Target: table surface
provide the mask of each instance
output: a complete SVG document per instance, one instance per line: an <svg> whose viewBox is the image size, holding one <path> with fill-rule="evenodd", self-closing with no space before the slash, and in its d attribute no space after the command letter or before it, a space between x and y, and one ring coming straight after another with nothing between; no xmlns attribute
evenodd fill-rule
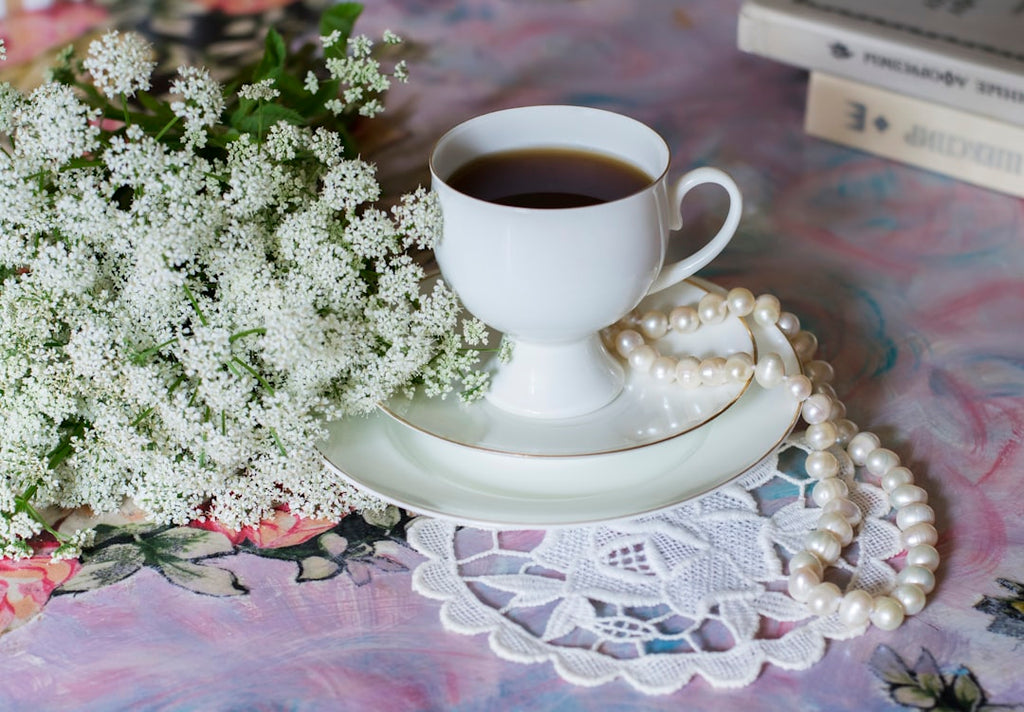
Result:
<svg viewBox="0 0 1024 712"><path fill-rule="evenodd" d="M261 534L266 550L241 543L215 562L219 574L204 595L175 584L157 568L141 565L118 581L75 595L46 596L70 572L39 563L34 580L46 585L15 594L26 573L0 567L5 632L0 638L0 710L210 710L756 709L905 710L868 663L879 646L887 646L910 665L930 654L948 680L975 680L988 705L1024 705L1024 584L1024 533L1024 308L1024 202L808 137L801 130L807 74L736 50L737 0L373 0L358 27L371 36L389 27L410 41L411 82L390 95L386 127L368 147L389 190L404 190L426 181L425 157L434 138L460 120L496 108L543 103L573 103L615 110L647 122L665 136L673 151L673 171L712 164L732 173L745 195L745 214L734 242L701 275L720 284L773 293L819 337L823 354L836 366L836 387L855 422L884 436L927 488L937 515L943 564L927 608L893 633L872 629L859 638L831 642L822 661L800 673L767 667L753 685L722 691L697 678L672 695L644 696L620 680L590 689L565 683L549 665L506 662L490 651L486 637L448 633L439 620L440 603L412 591L412 570L423 560L394 529L387 533L355 518L330 530L341 538L341 556L317 560L297 545L332 526L283 518ZM45 35L83 31L106 17L99 5L77 3L48 10ZM711 232L720 209L713 192L691 201L683 236ZM980 709L952 698L952 709ZM288 556L265 555L276 546Z"/></svg>

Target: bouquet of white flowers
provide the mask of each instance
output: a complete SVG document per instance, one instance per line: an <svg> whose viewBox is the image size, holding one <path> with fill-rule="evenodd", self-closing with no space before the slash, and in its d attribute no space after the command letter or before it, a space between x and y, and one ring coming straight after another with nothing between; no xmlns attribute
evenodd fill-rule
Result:
<svg viewBox="0 0 1024 712"><path fill-rule="evenodd" d="M473 370L484 329L478 322L460 322L458 301L442 281L423 291L424 270L413 255L431 246L438 232L440 213L429 193L420 189L383 210L373 166L353 156L343 117L375 114L392 79L404 79L404 64L385 74L367 38L349 36L359 8L346 3L329 9L321 24L322 65L299 78L290 74L284 40L271 32L263 60L235 91L225 91L203 68L181 67L166 100L149 94L152 65L147 44L134 35L111 33L94 42L83 62L67 54L47 82L26 95L0 83L0 131L7 136L0 162L0 556L30 555L29 539L49 529L41 505L109 512L132 500L158 522L180 524L209 517L234 527L255 523L283 504L299 515L332 518L373 504L329 475L316 448L328 419L368 411L395 391L422 385L428 394L443 394L462 379L464 396L481 392L486 378ZM74 555L87 536L61 536L59 555Z"/></svg>

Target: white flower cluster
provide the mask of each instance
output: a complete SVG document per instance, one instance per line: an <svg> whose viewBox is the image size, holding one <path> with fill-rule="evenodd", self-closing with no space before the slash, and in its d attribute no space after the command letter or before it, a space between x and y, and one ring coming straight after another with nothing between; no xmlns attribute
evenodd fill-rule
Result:
<svg viewBox="0 0 1024 712"><path fill-rule="evenodd" d="M159 522L180 524L209 516L234 527L256 523L282 503L301 516L333 518L375 502L347 489L327 471L315 445L325 437L325 420L370 410L383 398L422 382L430 393L444 393L463 375L471 393L481 387L470 345L484 338L479 323L461 324L458 300L442 281L421 293L424 272L409 251L433 245L441 216L431 194L418 189L388 212L374 205L380 194L372 165L344 157L338 134L277 123L263 139L242 133L222 154L203 152L201 135L224 107L207 73L183 68L173 90L180 98L171 109L186 125L185 144L164 144L134 126L113 134L101 133L91 112L65 84L47 83L25 98L7 86L0 87L0 126L7 127L10 140L0 162L0 555L17 555L40 529L18 506L27 490L44 504L109 512L131 499ZM147 85L140 76L115 81L106 38L88 65L96 81L120 93Z"/></svg>
<svg viewBox="0 0 1024 712"><path fill-rule="evenodd" d="M408 78L407 66L404 60L397 62L389 75L383 72L380 62L373 56L373 42L363 34L348 38L347 42L348 52L343 56L329 57L325 63L331 78L337 80L345 87L341 97L330 100L325 106L338 116L354 107L361 116L372 117L384 110L379 96L390 88L392 79L404 83ZM390 31L385 31L382 40L386 45L399 44L402 38ZM311 93L317 91L318 85L315 75L306 75L306 87ZM330 47L338 42L337 32L320 39L324 47Z"/></svg>
<svg viewBox="0 0 1024 712"><path fill-rule="evenodd" d="M109 98L115 98L121 95L128 97L134 96L137 91L148 91L151 85L150 76L157 63L153 60L150 46L139 35L129 34L121 35L115 30L90 43L89 55L84 62L84 68L92 75L95 86Z"/></svg>

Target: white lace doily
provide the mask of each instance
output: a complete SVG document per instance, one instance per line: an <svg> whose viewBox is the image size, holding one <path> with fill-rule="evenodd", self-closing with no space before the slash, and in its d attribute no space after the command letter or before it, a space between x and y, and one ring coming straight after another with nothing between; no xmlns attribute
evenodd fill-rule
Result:
<svg viewBox="0 0 1024 712"><path fill-rule="evenodd" d="M766 663L790 670L810 667L823 656L826 639L855 637L865 629L848 629L834 616L818 619L786 593L785 560L804 547L804 538L815 526L820 512L806 496L813 481L800 474L806 448L796 435L780 449L732 483L698 499L655 514L610 524L529 532L493 531L464 527L442 520L419 518L408 530L409 543L428 559L414 571L414 588L423 595L445 601L440 615L446 628L464 634L488 633L490 645L499 656L517 662L551 662L562 678L579 685L598 685L619 677L644 693L658 694L676 691L697 674L716 687L740 687L755 680ZM890 513L885 494L875 485L858 482L849 495L865 515L857 536L829 574L841 587L856 586L878 594L892 587L896 572L887 562L902 550L898 528L888 520ZM841 475L851 482L852 470Z"/></svg>

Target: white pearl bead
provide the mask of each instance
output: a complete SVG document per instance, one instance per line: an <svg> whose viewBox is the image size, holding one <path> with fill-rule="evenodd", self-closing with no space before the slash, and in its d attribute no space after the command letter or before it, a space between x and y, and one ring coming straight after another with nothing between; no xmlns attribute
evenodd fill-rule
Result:
<svg viewBox="0 0 1024 712"><path fill-rule="evenodd" d="M819 579L823 576L824 568L819 558L810 552L805 550L799 552L792 557L789 562L789 572L792 573L799 569L805 568L815 572Z"/></svg>
<svg viewBox="0 0 1024 712"><path fill-rule="evenodd" d="M846 419L839 419L833 421L838 433L837 443L845 447L858 433L858 429L856 425L853 421Z"/></svg>
<svg viewBox="0 0 1024 712"><path fill-rule="evenodd" d="M923 590L917 585L910 583L898 585L893 589L890 595L901 603L906 615L914 615L920 612L924 607L926 603L926 596Z"/></svg>
<svg viewBox="0 0 1024 712"><path fill-rule="evenodd" d="M813 394L803 402L801 413L804 420L809 424L821 423L826 421L831 410L831 400L823 394Z"/></svg>
<svg viewBox="0 0 1024 712"><path fill-rule="evenodd" d="M815 485L812 492L812 500L820 507L824 507L826 503L838 497L846 498L849 494L849 490L847 484L842 480L836 477L819 480Z"/></svg>
<svg viewBox="0 0 1024 712"><path fill-rule="evenodd" d="M677 384L685 389L696 389L701 385L700 364L699 360L691 356L682 358L677 362L675 375Z"/></svg>
<svg viewBox="0 0 1024 712"><path fill-rule="evenodd" d="M790 595L796 600L802 602L806 600L812 588L820 583L820 577L809 569L805 568L796 570L789 576L787 588Z"/></svg>
<svg viewBox="0 0 1024 712"><path fill-rule="evenodd" d="M675 359L665 356L659 356L653 363L650 370L651 375L654 380L663 383L670 383L675 380L676 368L677 363Z"/></svg>
<svg viewBox="0 0 1024 712"><path fill-rule="evenodd" d="M813 614L824 617L833 614L838 608L841 600L843 596L841 591L837 585L831 582L823 582L813 587L810 591L807 597L806 602Z"/></svg>
<svg viewBox="0 0 1024 712"><path fill-rule="evenodd" d="M676 306L670 313L669 320L673 329L680 333L690 333L696 331L700 325L700 320L698 312L695 308L688 306Z"/></svg>
<svg viewBox="0 0 1024 712"><path fill-rule="evenodd" d="M847 413L847 409L843 402L833 395L832 408L828 418L833 422L845 419ZM831 389L833 394L835 389Z"/></svg>
<svg viewBox="0 0 1024 712"><path fill-rule="evenodd" d="M839 464L837 459L832 453L825 451L815 451L807 455L805 462L805 468L808 475L811 479L822 480L828 478L833 478L839 473Z"/></svg>
<svg viewBox="0 0 1024 712"><path fill-rule="evenodd" d="M742 287L731 289L728 293L726 299L728 306L730 312L739 317L744 317L750 314L753 310L755 303L755 298L753 293L748 289Z"/></svg>
<svg viewBox="0 0 1024 712"><path fill-rule="evenodd" d="M940 554L934 546L926 544L922 544L911 547L906 554L906 564L923 567L933 571L937 568L940 562Z"/></svg>
<svg viewBox="0 0 1024 712"><path fill-rule="evenodd" d="M798 317L794 314L790 312L782 312L777 321L777 326L787 337L791 338L800 332L800 322Z"/></svg>
<svg viewBox="0 0 1024 712"><path fill-rule="evenodd" d="M860 627L868 622L874 603L870 594L860 589L856 589L845 594L839 605L839 618L841 622L850 627Z"/></svg>
<svg viewBox="0 0 1024 712"><path fill-rule="evenodd" d="M908 584L912 584L918 587L926 594L931 593L935 585L935 576L929 569L919 566L906 566L903 570L898 573L896 579L897 586Z"/></svg>
<svg viewBox="0 0 1024 712"><path fill-rule="evenodd" d="M850 544L853 539L854 532L850 523L841 515L837 513L825 513L820 516L817 526L818 529L826 530L834 534L837 538L842 546L846 546Z"/></svg>
<svg viewBox="0 0 1024 712"><path fill-rule="evenodd" d="M785 366L780 355L776 353L767 353L760 358L755 368L755 378L760 386L766 389L770 389L780 384L785 376Z"/></svg>
<svg viewBox="0 0 1024 712"><path fill-rule="evenodd" d="M727 378L733 382L740 383L745 383L753 376L754 370L753 358L749 353L743 352L739 352L729 356L726 360L726 367Z"/></svg>
<svg viewBox="0 0 1024 712"><path fill-rule="evenodd" d="M753 311L753 316L756 322L764 326L771 326L776 324L781 314L781 306L778 298L770 294L764 294L757 297L755 303Z"/></svg>
<svg viewBox="0 0 1024 712"><path fill-rule="evenodd" d="M816 385L822 385L831 383L835 375L834 369L831 364L826 361L820 360L812 360L804 365L804 372L812 381Z"/></svg>
<svg viewBox="0 0 1024 712"><path fill-rule="evenodd" d="M815 382L813 386L813 392L827 395L829 398L834 400L838 398L837 393L832 385L828 383L817 383ZM809 364L805 364L803 368L806 369Z"/></svg>
<svg viewBox="0 0 1024 712"><path fill-rule="evenodd" d="M859 524L863 517L863 515L859 507L850 500L844 497L837 497L827 502L822 508L822 511L826 513L835 513L842 516L853 526Z"/></svg>
<svg viewBox="0 0 1024 712"><path fill-rule="evenodd" d="M938 534L936 529L931 523L923 522L911 526L901 532L901 543L906 549L922 545L929 545L934 546L938 540Z"/></svg>
<svg viewBox="0 0 1024 712"><path fill-rule="evenodd" d="M832 422L826 421L821 423L812 424L808 426L804 434L805 441L809 447L815 450L826 450L836 444L838 437L838 430Z"/></svg>
<svg viewBox="0 0 1024 712"><path fill-rule="evenodd" d="M905 506L897 511L896 521L897 525L901 530L905 530L917 524L922 523L934 524L935 520L935 515L933 510L929 505L922 502L916 502Z"/></svg>
<svg viewBox="0 0 1024 712"><path fill-rule="evenodd" d="M909 484L901 484L891 491L889 496L892 506L898 509L916 502L927 502L928 497L927 491L917 485Z"/></svg>
<svg viewBox="0 0 1024 712"><path fill-rule="evenodd" d="M706 293L700 300L698 304L698 312L700 320L704 324L712 325L721 323L728 314L728 307L725 298L716 293Z"/></svg>
<svg viewBox="0 0 1024 712"><path fill-rule="evenodd" d="M620 319L618 323L623 329L636 329L639 324L639 316L635 311L629 313Z"/></svg>
<svg viewBox="0 0 1024 712"><path fill-rule="evenodd" d="M902 466L898 466L891 469L880 477L880 484L885 492L891 494L894 490L903 485L913 484L913 476L911 472L908 468Z"/></svg>
<svg viewBox="0 0 1024 712"><path fill-rule="evenodd" d="M661 312L652 310L645 313L640 320L640 329L647 338L654 339L659 339L665 336L668 330L668 318Z"/></svg>
<svg viewBox="0 0 1024 712"><path fill-rule="evenodd" d="M812 333L808 331L800 331L793 337L791 342L794 350L797 356L801 362L806 362L812 359L818 347L818 341L816 336Z"/></svg>
<svg viewBox="0 0 1024 712"><path fill-rule="evenodd" d="M841 553L842 547L837 537L829 531L825 530L814 530L807 535L804 543L806 548L826 563L833 563L838 559Z"/></svg>
<svg viewBox="0 0 1024 712"><path fill-rule="evenodd" d="M897 600L888 596L880 596L874 600L870 618L871 622L880 629L888 631L897 629L903 622L905 614L902 604Z"/></svg>
<svg viewBox="0 0 1024 712"><path fill-rule="evenodd" d="M783 384L793 399L799 402L807 399L812 394L812 385L810 379L800 373L796 375L788 376L783 379Z"/></svg>
<svg viewBox="0 0 1024 712"><path fill-rule="evenodd" d="M877 448L870 453L866 459L865 464L869 472L880 477L890 470L900 465L900 457L894 452L886 448Z"/></svg>
<svg viewBox="0 0 1024 712"><path fill-rule="evenodd" d="M836 448L838 449L830 450L836 457L840 465L840 473L847 472L852 474L855 468L853 464L852 460L846 450L841 448Z"/></svg>
<svg viewBox="0 0 1024 712"><path fill-rule="evenodd" d="M865 431L857 434L851 439L847 449L855 465L860 466L864 466L870 453L879 447L880 443L878 436L870 432Z"/></svg>
<svg viewBox="0 0 1024 712"><path fill-rule="evenodd" d="M628 356L628 361L631 368L640 373L648 373L659 355L655 349L646 343L634 349Z"/></svg>
<svg viewBox="0 0 1024 712"><path fill-rule="evenodd" d="M631 329L627 329L620 332L615 338L615 347L620 356L627 358L632 351L644 344L644 337L638 332Z"/></svg>
<svg viewBox="0 0 1024 712"><path fill-rule="evenodd" d="M711 357L701 361L700 366L700 370L701 380L704 385L715 386L724 384L727 378L726 371L726 362L724 358L718 357Z"/></svg>

